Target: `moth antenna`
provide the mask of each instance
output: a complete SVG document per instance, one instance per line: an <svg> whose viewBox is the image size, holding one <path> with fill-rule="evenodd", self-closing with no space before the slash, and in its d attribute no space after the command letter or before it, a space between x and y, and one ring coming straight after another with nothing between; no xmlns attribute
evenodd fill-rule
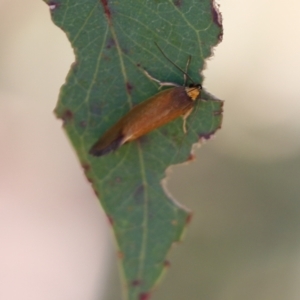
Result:
<svg viewBox="0 0 300 300"><path fill-rule="evenodd" d="M177 65L169 58L167 56L159 46L157 43L158 42L154 42L157 47L164 57L174 66L179 70L189 79L190 79L193 84L195 84L195 83L191 77L186 73L188 72L186 72ZM190 62L190 57L189 60Z"/></svg>

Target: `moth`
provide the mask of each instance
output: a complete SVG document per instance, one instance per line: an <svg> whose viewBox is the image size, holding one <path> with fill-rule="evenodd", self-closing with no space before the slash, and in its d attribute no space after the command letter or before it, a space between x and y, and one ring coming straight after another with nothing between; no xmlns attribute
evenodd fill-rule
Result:
<svg viewBox="0 0 300 300"><path fill-rule="evenodd" d="M133 141L146 134L180 117L183 117L183 129L186 133L186 120L194 108L196 100L200 97L202 88L200 83L195 83L187 73L189 65L191 61L191 56L188 57L185 71L171 61L157 44L156 45L164 57L184 74L184 84L183 86L170 82L163 82L153 77L144 69L145 74L149 79L158 83L160 88L166 86L170 88L164 90L135 106L116 123L102 135L91 148L89 153L94 156L102 156L111 152L117 149L126 143ZM187 86L187 79L193 83Z"/></svg>

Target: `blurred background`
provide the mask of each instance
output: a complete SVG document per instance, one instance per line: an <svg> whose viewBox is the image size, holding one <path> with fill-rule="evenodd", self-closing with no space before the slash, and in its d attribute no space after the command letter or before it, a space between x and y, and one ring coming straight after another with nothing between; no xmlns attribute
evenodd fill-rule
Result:
<svg viewBox="0 0 300 300"><path fill-rule="evenodd" d="M285 5L282 1L260 0L228 0L219 2L223 18L224 40L215 50L215 56L208 61L204 86L209 91L225 101L223 127L213 139L197 150L195 163L174 167L168 183L171 192L179 201L193 210L194 215L182 244L174 246L170 254L171 267L154 295L155 300L199 299L212 300L276 300L300 298L300 113L300 1L292 0ZM57 120L52 112L56 104L59 90L74 59L73 52L63 32L52 23L48 7L42 1L0 0L0 241L0 300L22 300L120 300L120 290L114 244L108 223L61 127L61 121Z"/></svg>

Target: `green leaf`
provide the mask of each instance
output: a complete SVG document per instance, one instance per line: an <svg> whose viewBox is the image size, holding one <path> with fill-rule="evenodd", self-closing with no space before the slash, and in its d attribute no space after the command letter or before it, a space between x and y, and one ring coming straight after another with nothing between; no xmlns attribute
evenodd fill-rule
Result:
<svg viewBox="0 0 300 300"><path fill-rule="evenodd" d="M201 138L208 138L220 127L222 115L222 102L204 92L200 101L187 121L187 134L183 134L181 118L148 134L137 141L126 144L113 153L97 158L88 154L89 149L104 132L135 105L158 93L158 85L146 77L142 69L145 69L153 76L161 80L183 84L183 74L167 61L158 50L154 43L157 42L169 58L184 69L189 55L193 56L189 74L195 82L203 82L200 73L204 66L204 59L211 55L212 47L220 41L222 34L222 29L219 16L211 0L177 0L173 1L161 0L152 1L140 0L129 1L87 0L58 0L48 2L54 23L65 31L75 51L76 59L61 90L55 114L64 121L64 128L75 149L87 176L100 200L103 207L112 225L117 241L124 282L124 299L142 300L147 298L167 265L166 256L172 244L180 239L190 216L190 212L169 198L161 184L167 168L171 165L190 160L191 146Z"/></svg>

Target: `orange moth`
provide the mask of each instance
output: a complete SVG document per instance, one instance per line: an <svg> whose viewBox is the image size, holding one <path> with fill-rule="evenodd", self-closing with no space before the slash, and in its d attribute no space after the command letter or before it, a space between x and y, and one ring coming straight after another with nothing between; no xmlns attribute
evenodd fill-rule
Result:
<svg viewBox="0 0 300 300"><path fill-rule="evenodd" d="M175 83L167 82L162 82L152 76L146 71L144 71L145 75L150 79L158 83L160 87L167 86L171 86L171 87L160 92L141 103L135 106L115 124L105 132L91 148L89 152L91 155L100 156L107 154L117 149L125 143L135 140L157 128L158 128L176 119L181 116L183 117L183 129L186 133L186 127L185 123L187 118L193 110L195 105L196 99L200 96L202 88L201 84L195 84L187 73L187 70L191 60L191 56L189 56L185 71L184 71L172 62L164 53L157 44L156 45L166 59L169 61L184 74L184 85L182 86ZM187 85L187 79L191 80L192 84Z"/></svg>

